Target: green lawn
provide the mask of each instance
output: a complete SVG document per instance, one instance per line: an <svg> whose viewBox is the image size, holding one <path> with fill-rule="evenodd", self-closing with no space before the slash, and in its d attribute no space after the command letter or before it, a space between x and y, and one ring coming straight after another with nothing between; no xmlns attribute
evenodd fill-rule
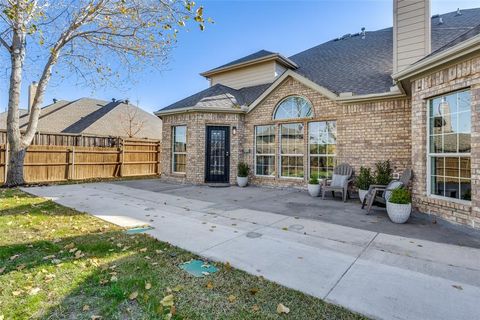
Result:
<svg viewBox="0 0 480 320"><path fill-rule="evenodd" d="M0 189L0 319L196 319L275 319L279 318L302 319L362 319L358 315L341 308L232 268L228 265L215 264L219 269L218 273L202 278L193 278L178 268L179 264L194 258L193 254L154 239L146 235L126 235L120 228L85 214L61 206L41 198L30 196L18 190ZM277 306L281 303L290 309L289 314L277 314Z"/></svg>

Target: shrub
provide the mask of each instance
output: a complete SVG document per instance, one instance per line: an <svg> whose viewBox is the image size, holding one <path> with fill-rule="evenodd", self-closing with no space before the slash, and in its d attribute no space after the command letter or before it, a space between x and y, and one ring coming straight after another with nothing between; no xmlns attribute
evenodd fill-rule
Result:
<svg viewBox="0 0 480 320"><path fill-rule="evenodd" d="M391 195L389 199L387 200L391 203L398 204L410 204L411 202L411 195L409 191L405 188L404 187L400 187L393 190Z"/></svg>
<svg viewBox="0 0 480 320"><path fill-rule="evenodd" d="M371 171L371 168L367 168L362 166L360 169L359 175L357 177L355 181L355 186L359 189L364 190L368 190L371 184L374 184L374 178Z"/></svg>
<svg viewBox="0 0 480 320"><path fill-rule="evenodd" d="M237 172L238 177L248 177L248 176L250 169L248 165L249 164L243 163L245 162L240 162L238 165L238 174Z"/></svg>
<svg viewBox="0 0 480 320"><path fill-rule="evenodd" d="M309 184L316 185L318 185L319 184L319 180L317 176L318 175L312 175L309 181Z"/></svg>
<svg viewBox="0 0 480 320"><path fill-rule="evenodd" d="M375 164L376 169L375 174L375 180L376 184L383 185L388 185L388 183L392 180L393 170L391 167L390 159L385 161L380 161Z"/></svg>

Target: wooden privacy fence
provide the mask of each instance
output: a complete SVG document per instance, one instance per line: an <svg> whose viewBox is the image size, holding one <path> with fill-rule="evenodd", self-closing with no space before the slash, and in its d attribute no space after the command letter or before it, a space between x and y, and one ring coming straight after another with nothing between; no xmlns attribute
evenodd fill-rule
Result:
<svg viewBox="0 0 480 320"><path fill-rule="evenodd" d="M158 175L160 171L160 141L156 140L138 139L110 138L109 146L57 145L32 145L27 149L24 166L24 178L27 183L47 182L71 180L81 180L90 179ZM8 151L7 144L1 144L0 149L0 167L4 170L0 170L0 181L5 181L8 161ZM74 138L68 137L63 142ZM86 139L92 140L92 135Z"/></svg>

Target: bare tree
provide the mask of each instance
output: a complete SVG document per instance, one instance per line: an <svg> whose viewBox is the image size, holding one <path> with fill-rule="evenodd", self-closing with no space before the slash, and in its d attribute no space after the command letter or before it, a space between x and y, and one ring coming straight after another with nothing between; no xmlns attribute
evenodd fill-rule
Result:
<svg viewBox="0 0 480 320"><path fill-rule="evenodd" d="M53 73L59 76L72 73L92 86L101 81L110 82L117 82L120 76L131 73L140 66L159 65L165 61L169 49L175 43L178 29L185 26L188 20L194 20L203 31L204 26L203 9L190 0L0 0L0 47L4 49L2 53L9 58L11 66L10 74L7 125L10 158L8 163L7 186L14 186L24 184L23 165L26 149L31 143L36 131L44 95ZM40 65L38 72L38 87L30 111L28 124L25 131L21 132L19 126L19 106L21 85L24 78L24 70L31 70ZM31 51L31 56L26 54Z"/></svg>
<svg viewBox="0 0 480 320"><path fill-rule="evenodd" d="M137 136L137 135L144 127L146 120L141 118L141 115L139 114L140 110L137 102L137 107L132 105L128 104L122 109L120 116L120 122L122 129L127 137L132 138Z"/></svg>

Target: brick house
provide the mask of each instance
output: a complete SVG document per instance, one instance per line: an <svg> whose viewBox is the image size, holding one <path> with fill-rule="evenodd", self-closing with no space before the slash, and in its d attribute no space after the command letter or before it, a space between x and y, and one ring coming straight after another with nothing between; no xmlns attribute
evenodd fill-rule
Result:
<svg viewBox="0 0 480 320"><path fill-rule="evenodd" d="M249 182L260 185L305 187L310 176L329 177L335 164L345 162L351 164L357 172L360 166L372 167L376 161L390 159L398 174L408 167L414 170L413 201L417 209L453 222L480 228L480 9L461 10L431 17L429 0L394 0L394 28L351 34L332 40L289 57L263 50L202 73L211 82L209 88L155 112L163 121L163 175L169 179L194 183L235 183L237 163L244 160L252 168Z"/></svg>

